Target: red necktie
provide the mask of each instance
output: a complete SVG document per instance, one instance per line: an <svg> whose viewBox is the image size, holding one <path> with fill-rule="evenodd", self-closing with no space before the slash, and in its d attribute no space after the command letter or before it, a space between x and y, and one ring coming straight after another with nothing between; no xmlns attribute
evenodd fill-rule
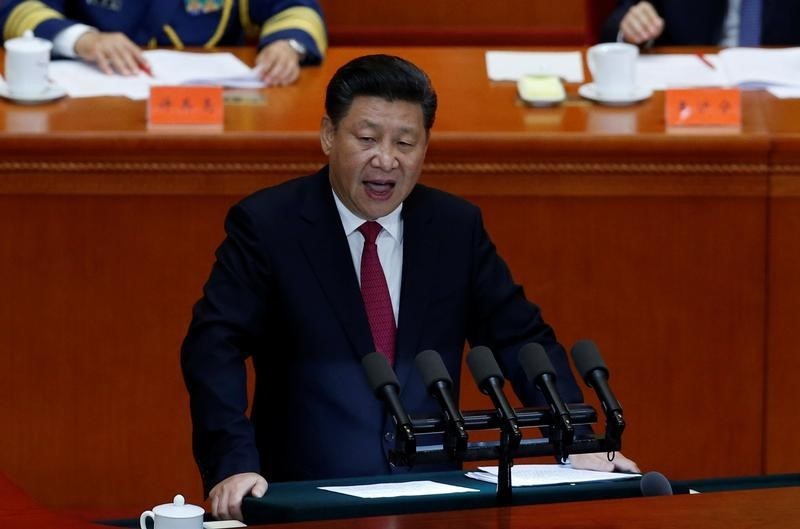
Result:
<svg viewBox="0 0 800 529"><path fill-rule="evenodd" d="M378 257L376 239L382 228L377 222L367 221L358 228L365 238L361 261L361 291L375 347L380 352L386 356L390 364L394 364L395 350L396 326L393 310L385 276Z"/></svg>

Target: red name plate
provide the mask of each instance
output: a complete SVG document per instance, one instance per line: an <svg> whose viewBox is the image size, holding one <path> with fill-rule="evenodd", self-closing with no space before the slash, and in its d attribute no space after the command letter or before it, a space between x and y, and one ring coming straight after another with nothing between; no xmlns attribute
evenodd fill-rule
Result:
<svg viewBox="0 0 800 529"><path fill-rule="evenodd" d="M148 105L148 120L151 125L223 125L223 102L222 87L218 86L152 86L150 90L150 95Z"/></svg>
<svg viewBox="0 0 800 529"><path fill-rule="evenodd" d="M737 89L723 89L711 88L709 89L667 89L665 96L665 118L668 126L730 125L735 126L741 125L741 91Z"/></svg>

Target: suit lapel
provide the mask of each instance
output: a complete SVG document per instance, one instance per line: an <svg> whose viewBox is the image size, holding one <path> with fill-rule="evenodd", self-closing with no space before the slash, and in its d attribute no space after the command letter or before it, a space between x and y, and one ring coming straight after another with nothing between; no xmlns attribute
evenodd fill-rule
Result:
<svg viewBox="0 0 800 529"><path fill-rule="evenodd" d="M301 239L301 244L318 281L351 343L353 349L361 357L373 349L371 334L345 234L333 198L327 175L327 169L323 169L314 179L305 203L300 207L300 215L306 222L305 231Z"/></svg>
<svg viewBox="0 0 800 529"><path fill-rule="evenodd" d="M422 328L434 280L438 267L440 241L437 234L432 229L432 210L424 206L424 189L418 186L404 202L403 211L403 265L395 368L401 387L405 387L409 377L414 370L413 362L415 357L419 352Z"/></svg>

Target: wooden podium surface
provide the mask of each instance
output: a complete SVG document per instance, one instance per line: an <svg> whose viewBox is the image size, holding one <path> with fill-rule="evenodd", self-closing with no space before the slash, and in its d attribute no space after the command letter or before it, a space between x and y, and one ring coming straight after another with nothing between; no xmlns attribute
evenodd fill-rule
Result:
<svg viewBox="0 0 800 529"><path fill-rule="evenodd" d="M468 527L478 529L510 529L534 526L546 529L584 528L591 529L626 529L632 527L654 529L719 529L740 528L781 529L794 526L800 510L798 503L800 487L742 490L694 495L684 495L587 501L583 502L528 505L410 514L279 524L287 529L438 529L442 527ZM86 529L104 527L95 523L84 522L39 506L0 475L0 525L20 529L49 529L55 527L66 529ZM250 527L276 527L271 525L250 525Z"/></svg>
<svg viewBox="0 0 800 529"><path fill-rule="evenodd" d="M762 92L744 92L742 131L667 132L662 116L663 93L631 107L600 107L578 98L572 85L565 105L539 110L516 101L514 84L487 81L482 48L332 48L324 66L305 69L297 86L262 91L263 102L227 104L224 131L216 133L147 130L144 102L115 98L67 99L29 108L0 100L0 322L4 368L0 370L0 421L11 426L0 439L0 468L46 505L61 507L113 507L161 503L180 489L191 499L200 497L199 478L191 456L187 399L178 368L178 349L220 240L225 211L244 194L317 169L324 161L317 138L325 85L337 67L353 57L374 51L403 55L423 67L432 77L441 103L421 181L467 198L482 207L489 232L529 297L537 302L567 348L580 337L596 340L612 372L611 382L629 420L623 449L645 469L658 468L673 479L799 471L800 430L795 420L793 374L800 370L793 333L800 324L800 124L800 102L779 101ZM480 409L488 405L465 377L462 409ZM97 504L94 483L103 483L106 490ZM253 52L237 51L248 61ZM586 388L587 401L598 403Z"/></svg>
<svg viewBox="0 0 800 529"><path fill-rule="evenodd" d="M467 527L475 529L514 529L534 526L543 529L585 528L628 529L632 527L652 529L718 529L741 528L777 529L791 526L800 512L797 506L800 488L785 488L692 495L668 496L540 505L428 513L284 524L285 529L439 529L443 527Z"/></svg>

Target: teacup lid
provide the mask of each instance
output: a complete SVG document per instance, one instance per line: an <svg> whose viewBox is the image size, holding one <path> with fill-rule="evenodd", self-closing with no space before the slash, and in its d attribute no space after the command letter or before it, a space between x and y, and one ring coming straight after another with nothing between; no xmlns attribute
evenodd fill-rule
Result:
<svg viewBox="0 0 800 529"><path fill-rule="evenodd" d="M26 30L21 38L19 37L8 40L4 43L4 46L7 51L20 52L49 52L52 48L52 42L34 36L33 32L30 30Z"/></svg>
<svg viewBox="0 0 800 529"><path fill-rule="evenodd" d="M205 511L202 507L196 505L186 504L183 496L179 494L174 497L173 503L159 505L153 508L153 511L156 515L171 518L187 518L199 516L202 516Z"/></svg>

